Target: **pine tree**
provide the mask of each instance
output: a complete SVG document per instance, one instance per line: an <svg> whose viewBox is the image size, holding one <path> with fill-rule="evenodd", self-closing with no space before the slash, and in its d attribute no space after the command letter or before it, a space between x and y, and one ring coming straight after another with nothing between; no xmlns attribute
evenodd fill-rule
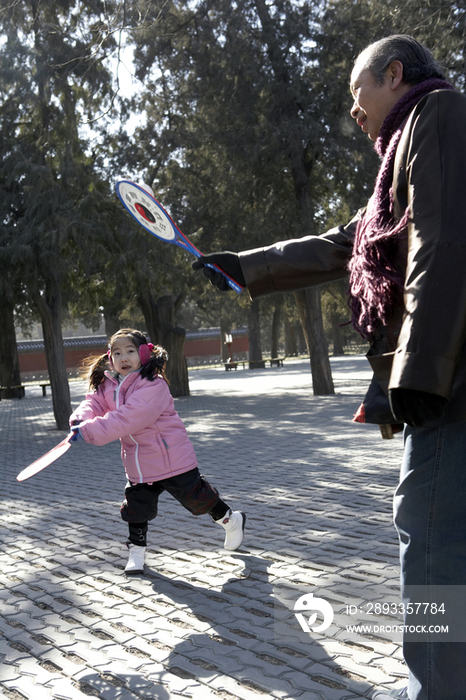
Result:
<svg viewBox="0 0 466 700"><path fill-rule="evenodd" d="M56 421L58 429L66 429L71 408L64 356L61 323L63 310L73 289L73 279L81 274L80 266L91 248L87 243L95 232L95 215L101 196L93 170L93 160L80 129L81 116L96 111L109 88L108 74L95 59L95 50L100 31L92 27L95 3L86 4L87 16L82 15L83 6L65 0L58 4L49 0L21 0L7 6L0 17L5 41L0 59L2 140L2 161L0 167L0 182L4 192L9 192L10 214L3 233L9 238L9 269L20 281L41 318Z"/></svg>

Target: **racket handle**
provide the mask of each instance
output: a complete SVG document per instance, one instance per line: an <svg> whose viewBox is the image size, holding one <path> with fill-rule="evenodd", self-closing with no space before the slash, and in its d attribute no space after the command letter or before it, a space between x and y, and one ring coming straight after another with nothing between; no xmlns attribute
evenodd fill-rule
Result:
<svg viewBox="0 0 466 700"><path fill-rule="evenodd" d="M229 286L235 291L239 294L245 288L238 283L231 277L221 268L218 266L213 264L207 263L206 266L207 267L214 269L221 273L226 279Z"/></svg>

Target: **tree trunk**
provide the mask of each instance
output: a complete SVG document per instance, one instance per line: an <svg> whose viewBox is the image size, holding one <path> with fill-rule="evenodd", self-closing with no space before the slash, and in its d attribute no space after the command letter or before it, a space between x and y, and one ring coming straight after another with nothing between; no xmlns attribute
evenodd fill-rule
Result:
<svg viewBox="0 0 466 700"><path fill-rule="evenodd" d="M285 345L285 357L295 356L298 354L298 350L296 334L295 327L295 321L291 320L285 315L284 323Z"/></svg>
<svg viewBox="0 0 466 700"><path fill-rule="evenodd" d="M333 340L333 356L344 356L343 339L341 329L341 321L340 317L335 309L331 315L331 320Z"/></svg>
<svg viewBox="0 0 466 700"><path fill-rule="evenodd" d="M4 392L4 397L9 399L22 397L22 391L19 387L21 384L21 378L14 320L14 305L3 294L0 300L0 385L6 388Z"/></svg>
<svg viewBox="0 0 466 700"><path fill-rule="evenodd" d="M137 302L143 314L146 326L146 331L152 343L163 345L163 344L159 338L158 317L158 313L157 304L150 292L146 290L145 292L139 294Z"/></svg>
<svg viewBox="0 0 466 700"><path fill-rule="evenodd" d="M309 354L309 350L307 346L306 340L301 322L297 321L295 325L295 330L297 346L299 355Z"/></svg>
<svg viewBox="0 0 466 700"><path fill-rule="evenodd" d="M184 354L185 338L186 334L185 329L178 327L171 328L171 353L169 353L169 361L167 364L167 377L170 383L171 392L174 397L181 396L190 396L187 362Z"/></svg>
<svg viewBox="0 0 466 700"><path fill-rule="evenodd" d="M118 316L120 309L117 310L111 303L105 304L103 310L105 325L105 332L108 339L112 337L120 328L120 321Z"/></svg>
<svg viewBox="0 0 466 700"><path fill-rule="evenodd" d="M282 312L282 302L277 300L274 310L272 319L271 340L271 358L277 358L279 355L279 349L280 331Z"/></svg>
<svg viewBox="0 0 466 700"><path fill-rule="evenodd" d="M328 354L328 345L324 334L319 287L314 287L302 291L294 292L297 308L309 353L314 395L326 395L335 393Z"/></svg>
<svg viewBox="0 0 466 700"><path fill-rule="evenodd" d="M185 330L175 326L175 306L173 298L170 294L157 299L157 319L158 341L167 351L169 355L169 361L167 364L167 377L170 383L171 392L173 396L185 396L189 395L189 385L187 363L184 354L185 334Z"/></svg>
<svg viewBox="0 0 466 700"><path fill-rule="evenodd" d="M71 406L70 393L66 370L66 366L61 324L61 292L57 283L47 282L44 295L38 292L34 295L33 300L41 316L46 358L51 388L54 416L58 430L67 430L69 426L68 419L72 411Z"/></svg>
<svg viewBox="0 0 466 700"><path fill-rule="evenodd" d="M138 302L145 318L148 335L154 344L160 344L167 352L169 356L166 370L172 396L188 396L190 392L187 363L184 354L185 330L175 326L175 302L171 295L164 296L155 301L148 290L139 295Z"/></svg>
<svg viewBox="0 0 466 700"><path fill-rule="evenodd" d="M248 316L249 334L249 365L251 369L262 364L262 355L260 331L260 305L259 300L256 299L251 302L251 304Z"/></svg>

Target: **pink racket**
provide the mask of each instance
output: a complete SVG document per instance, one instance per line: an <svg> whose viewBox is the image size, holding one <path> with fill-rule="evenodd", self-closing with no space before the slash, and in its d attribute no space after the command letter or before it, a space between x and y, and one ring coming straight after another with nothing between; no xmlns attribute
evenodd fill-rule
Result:
<svg viewBox="0 0 466 700"><path fill-rule="evenodd" d="M116 191L121 201L127 210L136 220L141 225L154 236L166 242L177 245L186 250L198 258L202 256L201 251L182 233L162 206L151 193L151 188L146 185L139 185L130 180L122 179L116 182ZM244 288L233 279L218 266L209 264L208 267L212 267L225 276L230 287L238 293Z"/></svg>
<svg viewBox="0 0 466 700"><path fill-rule="evenodd" d="M23 481L33 476L48 466L64 454L71 446L70 438L75 434L72 432L65 436L67 437L44 455L21 471L16 478L19 481Z"/></svg>

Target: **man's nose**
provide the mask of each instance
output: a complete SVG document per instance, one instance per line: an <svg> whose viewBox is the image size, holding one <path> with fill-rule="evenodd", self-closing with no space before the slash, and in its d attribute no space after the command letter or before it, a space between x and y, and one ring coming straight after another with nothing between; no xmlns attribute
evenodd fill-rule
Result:
<svg viewBox="0 0 466 700"><path fill-rule="evenodd" d="M359 106L355 100L354 102L351 109L350 110L350 114L353 119L356 119L359 111Z"/></svg>

